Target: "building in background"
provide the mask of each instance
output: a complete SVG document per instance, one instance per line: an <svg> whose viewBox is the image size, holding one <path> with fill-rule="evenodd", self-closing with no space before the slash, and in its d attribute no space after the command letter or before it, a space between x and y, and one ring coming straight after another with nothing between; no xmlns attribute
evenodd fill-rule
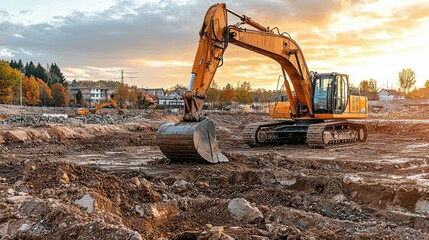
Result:
<svg viewBox="0 0 429 240"><path fill-rule="evenodd" d="M112 98L111 97L115 91L115 89L102 87L103 88L97 87L70 87L69 90L70 91L71 99L76 99L77 92L80 90L82 94L82 97L84 105L89 105L87 106L96 105L103 102L108 101Z"/></svg>
<svg viewBox="0 0 429 240"><path fill-rule="evenodd" d="M378 97L380 101L385 101L400 100L404 100L405 98L405 96L404 96L395 90L387 89L383 89L378 93Z"/></svg>

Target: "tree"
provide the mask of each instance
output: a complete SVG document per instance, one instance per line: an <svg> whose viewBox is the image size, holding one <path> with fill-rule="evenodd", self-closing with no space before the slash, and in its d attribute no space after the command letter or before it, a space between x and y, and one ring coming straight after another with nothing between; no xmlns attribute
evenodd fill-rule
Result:
<svg viewBox="0 0 429 240"><path fill-rule="evenodd" d="M140 93L140 92L137 88L136 86L133 86L129 92L129 101L132 109L137 109L138 105L138 97Z"/></svg>
<svg viewBox="0 0 429 240"><path fill-rule="evenodd" d="M240 84L240 83L237 84L237 88L235 98L237 101L237 102L245 104L249 104L253 102L253 97L252 95L250 82L246 82L246 81Z"/></svg>
<svg viewBox="0 0 429 240"><path fill-rule="evenodd" d="M61 83L65 88L68 85L66 79L60 69L57 65L56 63L51 63L51 65L47 68L49 69L47 72L47 81L49 85L52 85L56 83Z"/></svg>
<svg viewBox="0 0 429 240"><path fill-rule="evenodd" d="M399 73L398 78L400 89L403 92L409 92L410 89L415 85L416 81L416 75L414 71L412 69L408 68L406 69L404 69L400 72Z"/></svg>
<svg viewBox="0 0 429 240"><path fill-rule="evenodd" d="M425 88L429 88L429 80L426 80L424 87L425 85Z"/></svg>
<svg viewBox="0 0 429 240"><path fill-rule="evenodd" d="M360 94L364 96L366 96L369 91L369 82L366 80L364 80L360 82L359 86Z"/></svg>
<svg viewBox="0 0 429 240"><path fill-rule="evenodd" d="M30 76L32 77L24 77L22 86L23 98L24 99L26 104L30 106L34 106L40 103L40 97L39 86L34 76Z"/></svg>
<svg viewBox="0 0 429 240"><path fill-rule="evenodd" d="M220 91L216 82L214 81L212 81L211 86L207 91L207 101L213 103L214 107L216 104L216 102L218 102L220 98Z"/></svg>
<svg viewBox="0 0 429 240"><path fill-rule="evenodd" d="M226 104L230 104L234 98L235 96L235 91L232 85L228 83L223 89L221 95L221 99L220 99L222 103L225 102Z"/></svg>
<svg viewBox="0 0 429 240"><path fill-rule="evenodd" d="M10 67L11 67L21 72L24 72L24 66L20 58L18 62L17 62L13 60L10 61Z"/></svg>
<svg viewBox="0 0 429 240"><path fill-rule="evenodd" d="M82 106L83 104L83 95L81 90L79 88L76 94L76 102L78 106Z"/></svg>
<svg viewBox="0 0 429 240"><path fill-rule="evenodd" d="M46 82L47 82L47 76L46 69L42 67L42 66L39 62L36 68L33 76L37 78L41 79Z"/></svg>
<svg viewBox="0 0 429 240"><path fill-rule="evenodd" d="M37 77L37 82L39 86L39 90L40 94L39 98L42 105L44 106L48 106L52 100L52 91L46 83L42 80L38 78Z"/></svg>
<svg viewBox="0 0 429 240"><path fill-rule="evenodd" d="M36 74L36 68L32 61L29 62L31 63L26 63L25 68L25 76L29 77L31 76L35 76Z"/></svg>
<svg viewBox="0 0 429 240"><path fill-rule="evenodd" d="M67 94L64 87L61 83L55 83L53 86L52 91L53 105L56 106L65 106L67 103Z"/></svg>
<svg viewBox="0 0 429 240"><path fill-rule="evenodd" d="M370 80L368 82L369 92L377 92L377 81L374 79L370 78Z"/></svg>
<svg viewBox="0 0 429 240"><path fill-rule="evenodd" d="M0 103L5 104L11 104L13 100L13 95L14 91L13 91L16 86L19 86L20 80L20 72L17 70L10 67L9 63L2 61L0 61Z"/></svg>
<svg viewBox="0 0 429 240"><path fill-rule="evenodd" d="M424 96L420 96L419 92L416 86L413 86L413 90L408 92L408 94L406 96L407 98L412 99L417 99L424 98Z"/></svg>
<svg viewBox="0 0 429 240"><path fill-rule="evenodd" d="M116 88L114 95L114 99L118 104L121 108L125 108L127 107L127 103L126 102L128 98L129 92L128 85L124 84L126 85L121 85Z"/></svg>

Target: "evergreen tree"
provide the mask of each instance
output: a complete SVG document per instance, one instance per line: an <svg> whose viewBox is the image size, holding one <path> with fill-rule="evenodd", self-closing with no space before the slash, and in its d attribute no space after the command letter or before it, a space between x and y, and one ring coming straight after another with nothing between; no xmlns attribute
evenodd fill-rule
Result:
<svg viewBox="0 0 429 240"><path fill-rule="evenodd" d="M77 103L79 106L83 105L83 95L81 90L79 88L76 94L76 99Z"/></svg>
<svg viewBox="0 0 429 240"><path fill-rule="evenodd" d="M22 61L20 58L17 65L18 68L17 69L21 72L23 73L25 70L24 71L24 66Z"/></svg>
<svg viewBox="0 0 429 240"><path fill-rule="evenodd" d="M24 66L21 60L20 58L18 62L14 60L11 60L9 64L10 66L11 67L21 72L24 72Z"/></svg>
<svg viewBox="0 0 429 240"><path fill-rule="evenodd" d="M29 64L27 63L25 67L25 76L29 77L31 76L35 76L36 72L36 68L33 62L31 60Z"/></svg>
<svg viewBox="0 0 429 240"><path fill-rule="evenodd" d="M33 76L37 78L41 79L45 82L47 82L47 78L46 69L42 67L42 66L39 62L35 70L35 72Z"/></svg>
<svg viewBox="0 0 429 240"><path fill-rule="evenodd" d="M57 65L56 63L51 63L50 67L49 65L48 78L49 79L48 81L50 85L52 85L56 83L60 83L65 87L67 87L67 84L66 79L60 69Z"/></svg>
<svg viewBox="0 0 429 240"><path fill-rule="evenodd" d="M13 60L11 60L9 64L11 68L17 69L17 62Z"/></svg>

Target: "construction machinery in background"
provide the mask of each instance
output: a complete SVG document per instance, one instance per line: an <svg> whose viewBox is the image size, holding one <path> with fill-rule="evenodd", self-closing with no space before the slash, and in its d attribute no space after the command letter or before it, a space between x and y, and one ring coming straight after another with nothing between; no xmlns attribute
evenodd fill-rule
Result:
<svg viewBox="0 0 429 240"><path fill-rule="evenodd" d="M120 108L115 100L110 100L110 101L103 103L98 104L95 108L94 113L96 114L100 114L100 112L101 108L110 107L110 106L114 107L117 111L119 115L123 115L125 111Z"/></svg>
<svg viewBox="0 0 429 240"><path fill-rule="evenodd" d="M288 143L307 143L309 147L324 147L341 143L360 141L366 141L367 135L367 130L364 124L347 121L347 119L362 119L367 118L368 103L366 97L351 94L349 90L349 79L348 75L335 72L327 73L309 72L302 50L298 44L286 33L280 33L279 29L266 27L254 21L249 17L238 14L226 8L225 3L212 5L206 13L203 24L199 33L200 39L192 70L192 76L188 91L183 95L184 103L184 113L183 120L177 123L165 123L160 126L157 134L158 144L162 152L171 160L204 160L211 163L224 162L229 160L220 152L215 135L215 128L212 120L205 116L202 110L207 91L218 67L222 66L224 53L230 43L240 47L260 54L274 60L280 65L280 70L284 79L284 86L288 97L286 101L278 101L270 106L270 117L279 120L262 123L252 123L246 126L243 131L243 138L246 143L252 146ZM242 21L232 25L228 25L227 12L237 17ZM242 28L243 24L253 28Z"/></svg>
<svg viewBox="0 0 429 240"><path fill-rule="evenodd" d="M78 108L76 112L77 115L89 115L90 113L89 109L85 108Z"/></svg>
<svg viewBox="0 0 429 240"><path fill-rule="evenodd" d="M100 114L101 108L110 107L111 105L114 109L115 108L119 115L122 115L126 112L120 108L115 100L110 100L110 101L98 104L92 112L95 114ZM77 115L89 115L91 112L89 109L85 108L78 108L78 109L76 112Z"/></svg>

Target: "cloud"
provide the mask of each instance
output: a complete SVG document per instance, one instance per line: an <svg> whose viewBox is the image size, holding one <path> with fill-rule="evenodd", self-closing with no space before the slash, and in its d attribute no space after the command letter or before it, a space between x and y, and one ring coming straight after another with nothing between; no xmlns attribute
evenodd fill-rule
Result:
<svg viewBox="0 0 429 240"><path fill-rule="evenodd" d="M0 56L2 59L5 58L10 58L15 56L14 52L11 50L7 48L0 47Z"/></svg>
<svg viewBox="0 0 429 240"><path fill-rule="evenodd" d="M131 0L122 0L105 10L97 12L74 11L64 16L56 16L49 22L27 25L10 21L9 13L0 8L0 48L3 57L44 63L55 62L65 70L68 79L115 79L119 74L119 69L127 69L136 73L137 79L131 79L131 83L143 86L170 86L179 83L187 85L199 38L198 33L205 13L208 7L218 1L183 1L179 2L168 0L158 2L154 1L143 3ZM286 1L274 0L261 1L255 0L227 1L227 7L240 14L245 14L265 26L278 27L282 31L287 31L302 47L310 69L319 69L337 71L341 67L358 66L372 58L395 51L414 51L421 46L425 36L419 29L428 23L429 2L408 2L394 5L388 1L364 0L360 1L324 0ZM245 81L251 81L256 85L276 83L277 76L281 73L279 65L272 60L231 45L225 53L225 63L215 77L220 85ZM240 21L235 17L229 16L231 24ZM21 10L21 14L28 14L30 10ZM412 45L408 44L411 38L416 39Z"/></svg>
<svg viewBox="0 0 429 240"><path fill-rule="evenodd" d="M10 16L8 12L6 10L2 9L0 9L0 22L6 21L10 20Z"/></svg>
<svg viewBox="0 0 429 240"><path fill-rule="evenodd" d="M30 9L26 9L22 10L18 13L23 14L27 14L32 13L32 10Z"/></svg>

